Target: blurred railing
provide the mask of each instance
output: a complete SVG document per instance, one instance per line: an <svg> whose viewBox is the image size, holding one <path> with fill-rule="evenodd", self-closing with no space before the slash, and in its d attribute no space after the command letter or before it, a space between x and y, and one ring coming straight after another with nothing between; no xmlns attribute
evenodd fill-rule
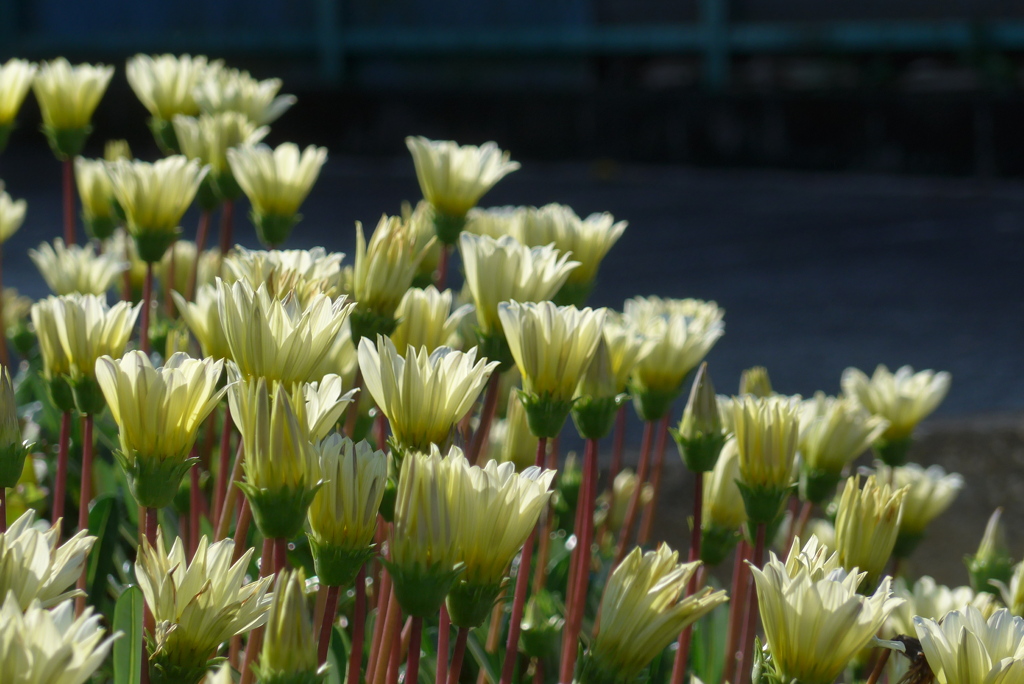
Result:
<svg viewBox="0 0 1024 684"><path fill-rule="evenodd" d="M342 6L345 0L313 0L314 29L289 28L232 30L222 33L155 30L81 31L70 35L20 30L17 9L33 0L0 0L0 56L14 55L41 56L75 52L102 55L120 55L136 51L203 52L224 54L304 56L316 61L319 81L336 84L343 79L346 58L370 56L502 56L699 55L702 60L702 82L713 91L727 87L731 56L765 53L815 53L838 54L920 52L964 52L981 48L992 51L1024 51L1024 20L985 21L978 19L863 21L828 21L809 23L729 21L729 0L699 0L696 22L659 25L587 25L583 22L526 27L449 28L438 26L344 26Z"/></svg>

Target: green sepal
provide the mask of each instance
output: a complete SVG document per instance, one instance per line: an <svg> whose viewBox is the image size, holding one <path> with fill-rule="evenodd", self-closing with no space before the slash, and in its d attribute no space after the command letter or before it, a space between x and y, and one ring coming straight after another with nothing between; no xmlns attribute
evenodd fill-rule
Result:
<svg viewBox="0 0 1024 684"><path fill-rule="evenodd" d="M701 560L707 565L712 567L721 564L735 547L741 537L738 529L716 525L711 525L702 529Z"/></svg>
<svg viewBox="0 0 1024 684"><path fill-rule="evenodd" d="M86 141L93 130L91 124L81 128L63 129L58 129L44 123L41 128L46 137L52 151L59 161L68 161L81 153Z"/></svg>
<svg viewBox="0 0 1024 684"><path fill-rule="evenodd" d="M834 497L838 484L841 478L841 473L809 468L806 464L801 464L798 485L798 494L801 501L820 505L825 501Z"/></svg>
<svg viewBox="0 0 1024 684"><path fill-rule="evenodd" d="M487 334L476 327L475 332L480 357L485 357L488 361L498 362L499 366L494 372L503 373L511 369L515 363L504 334L499 330Z"/></svg>
<svg viewBox="0 0 1024 684"><path fill-rule="evenodd" d="M582 483L582 471L578 464L573 464L571 458L560 470L552 505L556 513L561 517L574 513L579 501L579 493Z"/></svg>
<svg viewBox="0 0 1024 684"><path fill-rule="evenodd" d="M898 558L906 558L910 556L924 538L926 533L923 530L919 532L905 532L901 529L898 534L896 542L893 551L893 555Z"/></svg>
<svg viewBox="0 0 1024 684"><path fill-rule="evenodd" d="M637 672L619 670L609 664L602 663L600 658L591 651L587 651L580 660L578 665L574 684L637 684Z"/></svg>
<svg viewBox="0 0 1024 684"><path fill-rule="evenodd" d="M147 119L148 126L160 150L166 155L178 154L180 151L180 145L172 122L154 116Z"/></svg>
<svg viewBox="0 0 1024 684"><path fill-rule="evenodd" d="M98 240L105 240L111 237L118 224L113 216L102 216L90 217L82 212L81 217L82 222L87 234L92 238Z"/></svg>
<svg viewBox="0 0 1024 684"><path fill-rule="evenodd" d="M559 290L552 299L555 304L559 306L567 306L571 305L580 308L584 306L594 287L595 282L591 280L586 282L575 282L567 281Z"/></svg>
<svg viewBox="0 0 1024 684"><path fill-rule="evenodd" d="M1014 560L1006 554L1000 554L989 558L980 558L971 555L965 556L964 561L968 571L971 586L977 593L986 592L1000 597L1000 591L992 582L997 581L1009 586L1014 572Z"/></svg>
<svg viewBox="0 0 1024 684"><path fill-rule="evenodd" d="M459 580L451 588L446 599L446 603L452 624L458 627L473 628L481 626L489 616L504 587L503 583L488 585L472 584L464 580Z"/></svg>
<svg viewBox="0 0 1024 684"><path fill-rule="evenodd" d="M464 569L464 564L458 563L452 568L446 568L440 565L426 566L416 563L409 566L401 566L392 561L381 559L392 577L394 590L400 605L407 615L414 617L430 618L437 614L456 580Z"/></svg>
<svg viewBox="0 0 1024 684"><path fill-rule="evenodd" d="M375 555L375 548L371 546L361 549L353 549L332 544L321 544L310 534L309 541L314 560L315 571L321 583L327 586L338 587L346 587L352 585L359 570Z"/></svg>
<svg viewBox="0 0 1024 684"><path fill-rule="evenodd" d="M439 242L446 246L450 246L455 245L459 237L465 226L466 220L466 215L457 216L445 213L433 207L433 223Z"/></svg>
<svg viewBox="0 0 1024 684"><path fill-rule="evenodd" d="M137 453L131 461L121 450L114 450L114 456L126 474L131 492L139 505L148 508L159 509L171 505L184 477L192 466L200 460L196 458L185 458L181 460L141 457Z"/></svg>
<svg viewBox="0 0 1024 684"><path fill-rule="evenodd" d="M670 431L685 464L690 471L706 473L713 470L726 440L726 436L723 432L716 433L700 433L692 438L685 438L675 428Z"/></svg>
<svg viewBox="0 0 1024 684"><path fill-rule="evenodd" d="M369 339L371 343L376 344L377 335L389 336L397 326L397 321L393 315L382 315L374 311L365 309L357 305L352 311L349 317L353 342L357 348L359 340L363 338Z"/></svg>
<svg viewBox="0 0 1024 684"><path fill-rule="evenodd" d="M286 486L271 490L267 488L259 488L247 482L234 483L245 495L249 502L253 517L261 534L268 539L292 539L301 533L306 520L308 509L316 493L323 483L319 482L311 487L300 486L294 489Z"/></svg>
<svg viewBox="0 0 1024 684"><path fill-rule="evenodd" d="M132 232L139 257L143 262L154 264L160 261L166 252L181 235L183 231L180 227L175 227L169 231L159 231L139 230L137 226Z"/></svg>
<svg viewBox="0 0 1024 684"><path fill-rule="evenodd" d="M257 236L262 245L269 249L277 248L287 240L296 224L303 218L301 214L284 215L274 214L262 214L254 210L250 214L250 218L256 230Z"/></svg>
<svg viewBox="0 0 1024 684"><path fill-rule="evenodd" d="M0 154L5 150L8 143L10 134L14 127L14 123L12 120L11 122L0 124Z"/></svg>
<svg viewBox="0 0 1024 684"><path fill-rule="evenodd" d="M242 194L242 190L230 169L214 174L210 174L213 178L213 189L220 200L226 200L233 201L239 198Z"/></svg>
<svg viewBox="0 0 1024 684"><path fill-rule="evenodd" d="M630 393L632 397L635 410L638 416L645 422L654 422L659 420L669 413L673 403L680 394L681 387L670 391L647 389L633 386Z"/></svg>
<svg viewBox="0 0 1024 684"><path fill-rule="evenodd" d="M63 375L59 375L52 378L48 381L48 386L49 394L53 404L62 412L70 412L76 408L74 396L69 376Z"/></svg>
<svg viewBox="0 0 1024 684"><path fill-rule="evenodd" d="M585 439L601 439L609 435L613 427L618 408L624 404L629 398L628 394L623 393L610 397L599 397L585 396L579 397L573 406L571 413L572 419L581 437Z"/></svg>
<svg viewBox="0 0 1024 684"><path fill-rule="evenodd" d="M750 486L739 480L735 480L743 499L748 518L748 524L753 527L762 524L769 525L778 518L782 511L784 505L790 494L791 487L785 487L781 488Z"/></svg>
<svg viewBox="0 0 1024 684"><path fill-rule="evenodd" d="M563 629L565 624L564 611L549 590L543 590L528 600L521 623L522 630L520 639L519 650L529 656L548 661L557 660L560 648Z"/></svg>
<svg viewBox="0 0 1024 684"><path fill-rule="evenodd" d="M150 684L197 684L202 681L206 673L211 667L210 663L204 659L203 664L183 664L171 662L166 651L157 651L150 657L149 662Z"/></svg>
<svg viewBox="0 0 1024 684"><path fill-rule="evenodd" d="M75 405L80 413L95 416L100 414L106 407L106 401L102 391L94 377L82 376L77 378L71 377L70 383Z"/></svg>
<svg viewBox="0 0 1024 684"><path fill-rule="evenodd" d="M23 473L26 459L33 447L20 443L12 443L0 449L0 487L9 488L16 487Z"/></svg>
<svg viewBox="0 0 1024 684"><path fill-rule="evenodd" d="M218 192L215 184L215 180L212 173L208 173L201 182L196 194L195 201L203 211L211 212L221 205L222 199Z"/></svg>
<svg viewBox="0 0 1024 684"><path fill-rule="evenodd" d="M903 438L887 440L883 438L876 441L874 445L874 449L877 455L882 462L891 467L902 466L907 462L909 450L913 441L913 436L908 436Z"/></svg>
<svg viewBox="0 0 1024 684"><path fill-rule="evenodd" d="M552 439L558 437L574 405L574 400L557 400L547 395L541 395L523 390L517 390L527 416L527 422L531 432L535 437Z"/></svg>
<svg viewBox="0 0 1024 684"><path fill-rule="evenodd" d="M37 337L28 324L28 319L20 319L3 332L8 334L15 348L20 356L24 358L30 357L34 347L37 342Z"/></svg>

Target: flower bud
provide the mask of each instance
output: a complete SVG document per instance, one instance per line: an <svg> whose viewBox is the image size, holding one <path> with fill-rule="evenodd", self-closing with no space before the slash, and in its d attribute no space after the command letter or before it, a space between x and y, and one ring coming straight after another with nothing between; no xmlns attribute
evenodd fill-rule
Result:
<svg viewBox="0 0 1024 684"><path fill-rule="evenodd" d="M725 437L714 387L705 361L699 368L678 429L673 434L681 455L688 468L693 472L708 472L713 469L725 442Z"/></svg>
<svg viewBox="0 0 1024 684"><path fill-rule="evenodd" d="M12 488L16 486L21 477L29 450L23 442L12 381L8 369L0 366L0 487Z"/></svg>
<svg viewBox="0 0 1024 684"><path fill-rule="evenodd" d="M859 474L847 480L840 502L836 522L836 545L840 563L846 570L852 572L855 568L866 574L861 586L867 590L873 590L882 576L891 556L898 534L901 508L907 487L894 491L888 483L879 484L875 476L869 476L861 490Z"/></svg>
<svg viewBox="0 0 1024 684"><path fill-rule="evenodd" d="M992 581L1010 584L1014 563L1007 546L1005 531L1001 519L1003 510L1000 506L992 514L987 524L983 537L975 554L964 558L972 586L977 593L985 592L998 595L998 588Z"/></svg>
<svg viewBox="0 0 1024 684"><path fill-rule="evenodd" d="M757 397L768 397L774 394L767 369L761 366L757 366L744 370L741 374L739 389L739 395L749 395Z"/></svg>
<svg viewBox="0 0 1024 684"><path fill-rule="evenodd" d="M306 581L302 570L280 572L275 583L259 664L256 669L260 682L267 684L312 684L321 680L324 669L320 668L313 620L306 597Z"/></svg>

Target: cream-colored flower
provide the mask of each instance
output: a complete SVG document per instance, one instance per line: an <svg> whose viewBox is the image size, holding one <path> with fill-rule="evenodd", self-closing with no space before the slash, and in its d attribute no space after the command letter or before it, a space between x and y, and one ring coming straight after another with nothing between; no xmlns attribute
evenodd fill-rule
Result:
<svg viewBox="0 0 1024 684"><path fill-rule="evenodd" d="M417 176L424 198L432 204L436 210L447 216L462 217L478 203L479 199L503 177L521 166L516 162L510 161L510 152L500 150L495 142L488 142L479 147L470 145L461 146L453 141L433 141L421 136L408 136L405 143L412 154Z"/></svg>
<svg viewBox="0 0 1024 684"><path fill-rule="evenodd" d="M809 469L839 474L845 466L866 451L888 426L888 421L865 411L854 401L848 398L828 397L818 391L813 398L803 402L800 419L801 429L799 450L804 463Z"/></svg>
<svg viewBox="0 0 1024 684"><path fill-rule="evenodd" d="M4 64L0 66L0 129L12 125L25 98L28 90L31 86L37 69L37 65L21 59L11 58ZM5 141L0 137L0 149L2 149Z"/></svg>
<svg viewBox="0 0 1024 684"><path fill-rule="evenodd" d="M217 114L203 114L198 117L176 115L173 119L173 126L182 154L210 166L212 177L218 193L226 199L235 199L241 192L231 172L227 157L228 149L258 144L270 131L266 126L259 127L239 112L222 112Z"/></svg>
<svg viewBox="0 0 1024 684"><path fill-rule="evenodd" d="M52 292L57 295L81 294L104 295L127 268L128 264L115 255L105 254L96 255L94 244L66 246L61 238L56 238L52 246L48 243L42 243L37 250L30 249L28 254L37 267Z"/></svg>
<svg viewBox="0 0 1024 684"><path fill-rule="evenodd" d="M612 485L612 494L608 516L608 525L610 530L618 532L624 524L630 502L638 485L638 479L635 473L628 469L625 469L616 475ZM640 496L640 506L646 506L653 498L653 485L645 481Z"/></svg>
<svg viewBox="0 0 1024 684"><path fill-rule="evenodd" d="M117 255L130 265L125 280L130 282L130 286L133 293L137 293L141 296L147 269L147 264L140 258L136 243L125 230L117 228L107 240L103 241L103 252Z"/></svg>
<svg viewBox="0 0 1024 684"><path fill-rule="evenodd" d="M119 302L109 308L104 296L74 294L48 299L55 300L52 306L53 318L61 345L70 365L69 373L73 378L94 377L97 359L105 355L120 358L130 338L140 307L129 302Z"/></svg>
<svg viewBox="0 0 1024 684"><path fill-rule="evenodd" d="M883 435L884 439L890 442L909 438L917 424L935 410L948 393L951 377L948 372L921 371L916 374L910 366L903 366L893 374L883 365L879 365L870 379L858 369L849 368L844 371L842 378L843 393L854 398L869 411L888 420L889 426Z"/></svg>
<svg viewBox="0 0 1024 684"><path fill-rule="evenodd" d="M130 477L134 494L142 506L157 508L170 504L182 478L192 464L189 457L200 427L220 401L225 390L217 388L224 362L210 359L195 360L182 353L173 354L162 368L154 368L148 356L140 351L131 351L118 361L107 355L95 361L96 378L119 429L120 451L116 457Z"/></svg>
<svg viewBox="0 0 1024 684"><path fill-rule="evenodd" d="M38 342L43 363L44 374L49 381L58 377L70 374L70 360L61 343L55 316L56 309L63 305L57 297L47 297L32 304L30 314ZM5 315L7 309L5 300Z"/></svg>
<svg viewBox="0 0 1024 684"><path fill-rule="evenodd" d="M414 349L408 346L405 357L400 354L390 339L378 335L376 345L365 338L360 340L358 350L360 367L366 388L389 421L395 442L404 449L427 451L432 443L443 446L448 443L453 427L472 407L497 364L483 359L477 361L476 348L464 353L443 346L428 354L425 348Z"/></svg>
<svg viewBox="0 0 1024 684"><path fill-rule="evenodd" d="M189 302L175 290L171 293L177 310L193 335L199 343L203 356L218 360L231 358L226 339L223 324L218 307L218 291L213 285L202 285L196 290L195 302Z"/></svg>
<svg viewBox="0 0 1024 684"><path fill-rule="evenodd" d="M254 212L263 215L290 217L295 215L316 181L327 156L326 148L310 145L302 152L295 143L285 143L273 149L261 143L232 148L227 151L227 159L236 180L251 202Z"/></svg>
<svg viewBox="0 0 1024 684"><path fill-rule="evenodd" d="M244 469L246 482L257 488L275 490L287 488L293 490L312 490L321 479L319 459L311 441L305 403L293 401L284 385L277 383L271 384L264 378L238 378L232 374L232 383L228 393L232 415L238 426L245 450Z"/></svg>
<svg viewBox="0 0 1024 684"><path fill-rule="evenodd" d="M303 403L311 442L318 443L325 439L335 428L341 416L359 391L357 388L343 393L343 380L338 374L327 374L320 381L301 384L293 386L291 396L293 406ZM233 377L235 369L231 369Z"/></svg>
<svg viewBox="0 0 1024 684"><path fill-rule="evenodd" d="M234 684L230 663L224 662L219 669L210 671L203 681L203 684Z"/></svg>
<svg viewBox="0 0 1024 684"><path fill-rule="evenodd" d="M193 269L196 269L196 287L212 285L220 272L222 259L218 248L208 249L197 255L197 244L190 240L177 240L165 253L154 271L154 275L165 283L162 287L181 292L187 291Z"/></svg>
<svg viewBox="0 0 1024 684"><path fill-rule="evenodd" d="M208 114L214 114L224 112L240 112L256 125L268 125L277 119L297 101L293 95L278 95L283 82L279 79L273 78L260 81L254 78L247 72L234 69L220 69L213 73L209 73L195 88L193 95L201 111Z"/></svg>
<svg viewBox="0 0 1024 684"><path fill-rule="evenodd" d="M138 54L128 60L126 66L126 78L138 98L154 118L169 122L177 115L195 116L200 112L194 96L195 87L207 76L211 69L215 71L221 67L221 61L209 63L207 57L200 55L193 57L187 54L179 56L168 54L154 56Z"/></svg>
<svg viewBox="0 0 1024 684"><path fill-rule="evenodd" d="M394 565L399 568L435 570L440 574L450 573L459 561L459 543L457 521L464 515L458 488L465 485L462 449L454 446L443 456L435 443L427 453L415 451L409 452L402 461L396 497L393 529L390 542Z"/></svg>
<svg viewBox="0 0 1024 684"><path fill-rule="evenodd" d="M113 189L107 169L107 163L103 160L92 160L80 156L75 158L75 172L76 184L82 207L83 217L90 222L101 220L109 221L112 226L115 219Z"/></svg>
<svg viewBox="0 0 1024 684"><path fill-rule="evenodd" d="M103 160L110 162L125 159L129 160L134 157L129 144L127 140L123 139L108 139L104 145L104 149Z"/></svg>
<svg viewBox="0 0 1024 684"><path fill-rule="evenodd" d="M733 399L733 420L738 451L741 480L748 487L775 490L786 489L793 483L792 474L799 432L799 405L783 397L756 398L746 395Z"/></svg>
<svg viewBox="0 0 1024 684"><path fill-rule="evenodd" d="M474 208L467 212L465 224L463 230L476 235L491 237L496 240L507 235L521 241L519 237L522 233L521 225L525 207L513 206L503 206L484 209Z"/></svg>
<svg viewBox="0 0 1024 684"><path fill-rule="evenodd" d="M841 570L838 553L832 550L818 537L812 534L803 546L799 537L795 537L793 541L784 564L786 572L790 578L795 579L802 572L806 573L811 581L816 582L825 578L836 570ZM771 559L776 560L773 553Z"/></svg>
<svg viewBox="0 0 1024 684"><path fill-rule="evenodd" d="M1006 608L995 612L986 621L981 612L971 605L962 610L949 612L941 622L916 616L914 622L926 660L938 684L1014 684L1024 680L1024 618L1012 616Z"/></svg>
<svg viewBox="0 0 1024 684"><path fill-rule="evenodd" d="M113 67L98 65L80 64L73 67L65 58L61 57L41 65L33 81L32 86L40 108L44 125L54 131L68 131L88 128L93 114L104 94L114 71Z"/></svg>
<svg viewBox="0 0 1024 684"><path fill-rule="evenodd" d="M637 298L625 301L624 314L650 342L651 350L634 368L632 384L635 398L675 397L680 390L687 374L701 362L724 332L723 312L715 303L698 300L664 300L654 297ZM652 409L658 409L665 400L652 403Z"/></svg>
<svg viewBox="0 0 1024 684"><path fill-rule="evenodd" d="M463 458L461 462L468 476L468 486L460 487L461 503L461 515L456 521L456 536L459 540L459 559L466 567L460 579L471 585L480 587L497 586L503 581L507 568L534 528L551 495L549 489L556 472L531 466L517 474L514 463L489 461L485 467L470 466Z"/></svg>
<svg viewBox="0 0 1024 684"><path fill-rule="evenodd" d="M780 681L807 684L832 684L858 653L870 643L889 615L902 601L892 596L889 577L885 579L870 597L856 593L863 575L836 569L815 580L806 569L800 568L793 577L774 555L762 571L752 566L762 621L771 655L771 663Z"/></svg>
<svg viewBox="0 0 1024 684"><path fill-rule="evenodd" d="M874 473L878 481L891 483L894 489L907 488L903 503L900 522L900 535L922 535L930 523L950 507L964 485L963 477L956 473L947 474L941 466L935 465L925 468L917 464L912 463L905 466L891 467L876 462Z"/></svg>
<svg viewBox="0 0 1024 684"><path fill-rule="evenodd" d="M879 484L875 476L869 476L861 490L859 474L847 480L840 502L836 522L836 544L840 562L849 572L858 567L866 574L866 588L872 587L882 575L891 556L899 531L901 506L907 490L903 488L895 490L887 483Z"/></svg>
<svg viewBox="0 0 1024 684"><path fill-rule="evenodd" d="M31 299L19 294L18 290L14 288L5 287L0 294L3 304L2 319L0 323L2 330L6 331L10 334L11 329L22 324L29 318L31 309L33 304Z"/></svg>
<svg viewBox="0 0 1024 684"><path fill-rule="evenodd" d="M239 280L246 281L254 291L264 284L272 297L283 300L291 293L298 298L300 305L305 306L317 295L322 294L335 298L341 294L341 263L345 255L339 252L329 253L321 246L308 250L251 250L238 246L224 258L225 271L224 278L229 283Z"/></svg>
<svg viewBox="0 0 1024 684"><path fill-rule="evenodd" d="M12 595L7 595L0 610L0 669L4 674L4 684L81 684L91 680L92 675L105 661L113 643L120 633L104 639L105 631L101 626L102 616L94 613L90 606L76 619L73 601L67 601L50 610L35 603L24 610Z"/></svg>
<svg viewBox="0 0 1024 684"><path fill-rule="evenodd" d="M992 584L996 585L1000 591L1000 595L1004 604L1008 607L1013 614L1019 616L1024 616L1024 561L1016 565L1009 585L998 580L991 580Z"/></svg>
<svg viewBox="0 0 1024 684"><path fill-rule="evenodd" d="M5 191L3 182L0 180L0 244L6 242L21 226L25 217L27 206L26 200L13 200L10 194Z"/></svg>
<svg viewBox="0 0 1024 684"><path fill-rule="evenodd" d="M938 584L929 576L922 576L909 587L903 578L896 579L893 586L895 595L905 601L891 615L886 625L884 637L890 638L900 635L916 635L914 620L915 616L940 621L952 610L961 610L972 603L976 594L968 585L952 588Z"/></svg>
<svg viewBox="0 0 1024 684"><path fill-rule="evenodd" d="M311 530L310 539L316 547L334 547L355 552L368 550L376 530L378 509L385 491L387 472L387 457L383 451L375 450L365 440L355 444L349 439L333 433L316 447L325 483L317 492L309 509L308 518Z"/></svg>
<svg viewBox="0 0 1024 684"><path fill-rule="evenodd" d="M608 681L631 681L688 626L727 600L726 592L706 587L686 596L687 583L702 563L678 563L678 554L662 543L656 551L643 552L636 547L612 573L605 588L601 603L601 628L588 653L589 663L585 660L581 667L593 666L610 677Z"/></svg>
<svg viewBox="0 0 1024 684"><path fill-rule="evenodd" d="M538 302L551 299L563 285L572 269L576 268L579 262L569 260L570 255L561 253L550 247L527 248L512 237L493 238L464 233L459 237L459 247L465 270L465 281L474 301L477 323L482 334L488 336L502 333L498 313L498 304L503 301Z"/></svg>
<svg viewBox="0 0 1024 684"><path fill-rule="evenodd" d="M442 346L454 346L457 340L457 330L462 321L472 310L472 305L464 305L452 310L454 293L450 290L440 292L431 284L424 289L412 288L407 290L395 312L398 323L394 331L390 336L396 347L402 350L411 345L415 348L425 347L429 353Z"/></svg>
<svg viewBox="0 0 1024 684"><path fill-rule="evenodd" d="M9 526L6 532L0 534L0 595L13 597L22 610L27 609L36 600L44 607L50 607L79 594L72 586L80 575L96 537L91 536L85 531L80 531L60 546L59 520L50 528L40 529L35 523L35 511L30 509Z"/></svg>
<svg viewBox="0 0 1024 684"><path fill-rule="evenodd" d="M554 244L555 248L564 253L571 253L574 259L580 261L580 266L570 274L567 283L583 285L591 284L595 279L601 262L611 248L620 238L628 225L626 221L615 222L610 213L592 214L583 220L569 206L558 204L549 204L538 209L530 207L524 209L518 224L520 232L516 237L525 244L532 246Z"/></svg>
<svg viewBox="0 0 1024 684"><path fill-rule="evenodd" d="M356 224L356 251L352 287L352 293L360 313L389 321L393 320L396 311L406 292L410 288L425 250L415 251L416 241L409 224L398 217L390 216L381 217L367 245L361 223Z"/></svg>
<svg viewBox="0 0 1024 684"><path fill-rule="evenodd" d="M153 163L121 160L107 164L115 198L125 214L127 231L135 238L140 257L147 262L155 262L162 258L166 250L181 232L179 224L185 212L191 204L208 169L182 155L173 155Z"/></svg>
<svg viewBox="0 0 1024 684"><path fill-rule="evenodd" d="M635 368L651 351L653 345L625 315L608 310L602 332L608 350L612 372L614 376L616 393L626 392L629 379Z"/></svg>
<svg viewBox="0 0 1024 684"><path fill-rule="evenodd" d="M322 681L319 675L327 668L320 669L312 614L306 598L306 582L303 570L279 572L276 580L257 672L261 682L307 682Z"/></svg>
<svg viewBox="0 0 1024 684"><path fill-rule="evenodd" d="M323 364L352 307L343 296L333 300L325 295L314 296L307 306L302 309L294 297L286 297L283 301L272 298L264 284L254 291L246 282L238 281L230 285L218 280L219 311L231 359L235 362L244 377L263 377L270 381L278 381L288 385L319 380L326 371Z"/></svg>
<svg viewBox="0 0 1024 684"><path fill-rule="evenodd" d="M573 306L559 307L549 301L528 304L512 301L499 304L499 316L512 355L523 378L523 390L528 394L558 402L572 401L576 388L586 372L601 338L606 310L578 309Z"/></svg>
<svg viewBox="0 0 1024 684"><path fill-rule="evenodd" d="M702 529L718 528L730 530L738 530L748 520L742 496L736 482L740 477L738 448L735 439L730 438L725 444L713 469L703 480Z"/></svg>
<svg viewBox="0 0 1024 684"><path fill-rule="evenodd" d="M228 539L211 544L206 536L200 538L194 555L189 562L181 538L176 538L167 553L162 530L158 530L157 543L152 547L145 538L141 541L135 571L138 584L155 621L155 649L151 657L151 666L163 670L165 675L191 673L195 679L205 671L208 661L228 639L265 623L271 600L267 593L272 577L246 582L247 569L254 550L248 548L234 563L235 542Z"/></svg>

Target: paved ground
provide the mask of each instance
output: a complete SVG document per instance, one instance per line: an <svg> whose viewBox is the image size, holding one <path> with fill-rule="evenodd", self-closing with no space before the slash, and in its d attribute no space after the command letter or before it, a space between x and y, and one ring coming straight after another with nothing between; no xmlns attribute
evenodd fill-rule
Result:
<svg viewBox="0 0 1024 684"><path fill-rule="evenodd" d="M1024 327L1020 324L1024 313L1024 185L1011 182L805 174L770 171L715 171L669 167L526 163L524 169L506 178L486 200L492 204L566 202L582 213L608 210L631 225L605 263L594 298L595 304L620 306L624 298L640 293L713 298L726 308L727 333L709 357L719 389L731 390L742 368L759 363L768 367L781 392L837 391L839 375L848 364L870 370L878 362L951 370L954 390L941 411L948 416L1024 408ZM373 225L381 212L396 212L402 200L419 197L410 160L331 158L305 209L291 245L322 245L352 252L354 219ZM22 147L0 157L0 175L15 196L29 199L28 222L5 248L5 282L35 296L45 291L24 249L58 234L60 222L59 169L51 157ZM245 218L241 218L241 241L256 244Z"/></svg>

